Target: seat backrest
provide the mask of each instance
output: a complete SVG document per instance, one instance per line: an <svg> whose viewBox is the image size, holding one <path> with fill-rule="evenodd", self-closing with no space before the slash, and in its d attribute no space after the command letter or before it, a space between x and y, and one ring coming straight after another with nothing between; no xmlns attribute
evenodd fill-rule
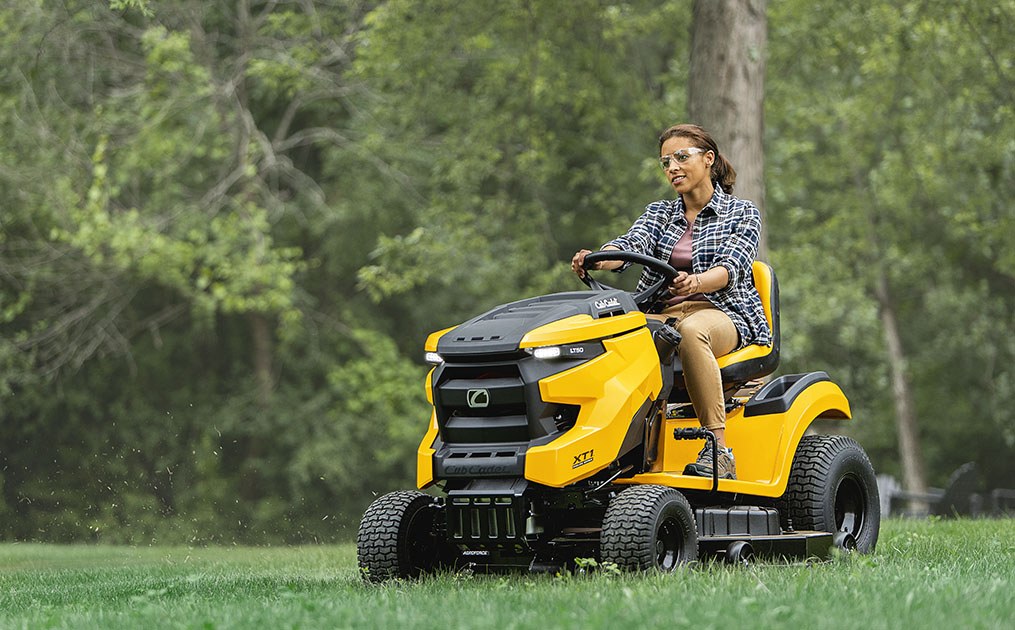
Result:
<svg viewBox="0 0 1015 630"><path fill-rule="evenodd" d="M766 262L754 261L752 268L754 284L760 296L766 319L772 332L772 346L751 345L719 358L723 383L740 383L766 376L775 371L778 366L781 340L779 309L779 295L777 279L772 268Z"/></svg>

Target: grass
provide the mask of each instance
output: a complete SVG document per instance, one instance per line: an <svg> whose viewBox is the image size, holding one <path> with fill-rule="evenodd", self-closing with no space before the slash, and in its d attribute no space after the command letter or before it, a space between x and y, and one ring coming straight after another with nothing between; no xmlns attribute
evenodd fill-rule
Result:
<svg viewBox="0 0 1015 630"><path fill-rule="evenodd" d="M0 628L400 628L498 628L680 628L911 628L1015 628L1015 520L899 521L884 522L877 554L866 557L847 557L819 565L765 565L744 569L710 566L669 575L531 575L497 576L445 575L419 583L399 582L367 587L358 579L353 545L286 548L146 548L20 544L0 545Z"/></svg>

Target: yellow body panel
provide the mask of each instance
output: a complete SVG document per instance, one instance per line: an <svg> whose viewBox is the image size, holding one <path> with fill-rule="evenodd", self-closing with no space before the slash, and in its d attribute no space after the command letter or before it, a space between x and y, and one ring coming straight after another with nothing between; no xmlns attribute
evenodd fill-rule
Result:
<svg viewBox="0 0 1015 630"><path fill-rule="evenodd" d="M425 352L436 352L438 340L445 334L456 327L451 327L430 334L427 339L425 345Z"/></svg>
<svg viewBox="0 0 1015 630"><path fill-rule="evenodd" d="M433 473L433 456L436 451L431 447L438 435L438 428L435 410L431 416L429 428L421 442L417 450L417 487L421 489L426 488L434 482ZM432 395L429 384L427 387L428 395L432 402Z"/></svg>
<svg viewBox="0 0 1015 630"><path fill-rule="evenodd" d="M748 417L744 417L744 407L739 407L728 415L726 427L726 441L736 455L737 480L719 480L719 491L771 497L781 496L785 491L794 454L801 438L809 425L817 417L850 418L849 403L839 387L830 381L823 381L811 385L800 394L787 412ZM619 480L615 483L648 483L680 488L711 490L712 480L708 478L685 476L681 474L685 466L695 460L697 453L705 443L701 440L674 440L674 428L700 426L697 419L667 420L660 435L659 452L656 465L650 472Z"/></svg>
<svg viewBox="0 0 1015 630"><path fill-rule="evenodd" d="M417 487L421 489L431 485L434 481L432 457L436 453L432 446L439 433L435 409L433 409L431 415L429 427L417 450ZM427 376L425 387L427 399L431 406L433 408L432 375L435 370L431 369ZM438 337L450 328L430 336L436 348L436 340L434 336ZM432 351L429 344L428 340L427 350Z"/></svg>
<svg viewBox="0 0 1015 630"><path fill-rule="evenodd" d="M658 397L662 386L657 355L648 328L642 327L628 334L602 341L608 352L577 367L539 381L541 398L547 402L581 405L581 411L574 427L549 444L530 448L526 453L525 478L551 487L561 487L602 470L615 460L634 416L645 403Z"/></svg>
<svg viewBox="0 0 1015 630"><path fill-rule="evenodd" d="M612 336L645 326L646 322L644 314L640 312L633 312L622 315L598 319L594 319L588 315L577 315L565 318L537 328L524 335L519 345L523 348L579 342Z"/></svg>

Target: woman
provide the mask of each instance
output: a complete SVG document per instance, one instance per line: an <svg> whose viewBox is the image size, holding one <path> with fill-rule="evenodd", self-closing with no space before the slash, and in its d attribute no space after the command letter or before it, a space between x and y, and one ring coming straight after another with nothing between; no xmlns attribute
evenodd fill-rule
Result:
<svg viewBox="0 0 1015 630"><path fill-rule="evenodd" d="M676 329L682 336L679 352L688 393L701 425L715 433L718 449L717 462L713 463L709 447L703 448L694 464L689 464L683 473L710 477L715 464L720 478L735 479L735 459L725 440L725 403L717 358L750 344L770 345L771 337L759 295L753 284L752 264L758 251L761 228L760 214L754 204L731 195L736 177L733 167L719 152L714 139L698 125L684 124L669 128L659 136L660 164L678 198L653 202L626 234L606 243L601 249L632 251L665 260L679 272L670 285L670 295L660 313L647 315L662 320L677 318ZM662 276L646 267L637 290L645 289ZM582 249L572 257L572 270L583 278L582 264L589 250ZM609 261L597 263L593 268L621 270L631 263Z"/></svg>

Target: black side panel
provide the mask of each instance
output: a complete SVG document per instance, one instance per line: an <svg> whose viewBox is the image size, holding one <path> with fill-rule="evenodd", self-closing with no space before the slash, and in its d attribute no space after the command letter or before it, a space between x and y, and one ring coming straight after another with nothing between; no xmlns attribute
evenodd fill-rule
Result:
<svg viewBox="0 0 1015 630"><path fill-rule="evenodd" d="M645 428L647 416L652 406L652 401L648 398L639 409L632 420L621 446L617 456L618 458L626 454L634 448L643 444L645 440Z"/></svg>
<svg viewBox="0 0 1015 630"><path fill-rule="evenodd" d="M703 537L716 536L731 536L744 535L767 536L778 535L782 533L779 523L778 511L772 508L751 506L726 508L705 508L695 510L698 534Z"/></svg>
<svg viewBox="0 0 1015 630"><path fill-rule="evenodd" d="M825 372L819 371L810 373L787 375L782 376L767 384L752 397L746 404L744 413L746 417L787 412L797 397L810 386L818 382L831 380Z"/></svg>

